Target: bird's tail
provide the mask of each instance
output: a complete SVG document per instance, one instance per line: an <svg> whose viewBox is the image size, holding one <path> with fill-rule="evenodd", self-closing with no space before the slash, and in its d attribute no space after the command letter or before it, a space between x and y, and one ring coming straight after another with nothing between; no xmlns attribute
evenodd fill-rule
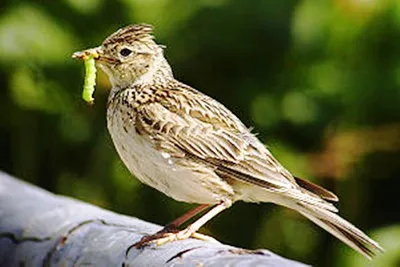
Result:
<svg viewBox="0 0 400 267"><path fill-rule="evenodd" d="M342 218L334 212L324 208L313 205L309 203L301 203L297 202L295 207L290 207L296 210L309 219L336 237L352 248L359 252L369 259L384 251L382 247L376 242L370 238L364 233L349 222Z"/></svg>

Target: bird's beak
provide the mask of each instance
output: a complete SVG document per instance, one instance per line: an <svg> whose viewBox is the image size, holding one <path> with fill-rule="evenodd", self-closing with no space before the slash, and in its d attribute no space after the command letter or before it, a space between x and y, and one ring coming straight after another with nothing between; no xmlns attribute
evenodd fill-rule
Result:
<svg viewBox="0 0 400 267"><path fill-rule="evenodd" d="M93 48L81 51L76 52L71 56L74 58L85 60L89 57L93 57L96 60L100 59L101 54L101 50L100 47L95 47L97 48Z"/></svg>

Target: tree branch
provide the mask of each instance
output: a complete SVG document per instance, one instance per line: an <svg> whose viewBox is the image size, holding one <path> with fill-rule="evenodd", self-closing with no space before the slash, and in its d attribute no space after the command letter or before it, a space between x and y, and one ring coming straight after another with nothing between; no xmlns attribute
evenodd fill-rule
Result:
<svg viewBox="0 0 400 267"><path fill-rule="evenodd" d="M0 266L171 266L273 266L301 267L306 265L280 257L266 250L250 251L222 244L218 242L208 242L192 239L174 242L158 247L147 247L141 250L129 247L140 239L144 235L157 232L162 227L131 217L120 215L74 199L53 194L0 172Z"/></svg>

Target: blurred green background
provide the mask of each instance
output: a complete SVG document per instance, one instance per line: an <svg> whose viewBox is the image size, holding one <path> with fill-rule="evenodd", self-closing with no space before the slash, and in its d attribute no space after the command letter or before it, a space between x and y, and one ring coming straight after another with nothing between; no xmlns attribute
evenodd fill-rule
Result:
<svg viewBox="0 0 400 267"><path fill-rule="evenodd" d="M238 203L206 225L202 231L230 244L247 248L266 248L287 257L318 266L399 266L400 258L400 167L400 0L270 0L266 1L224 0L122 0L116 1L94 0L62 0L56 1L0 1L0 121L1 169L53 192L68 195L122 213L164 225L194 206L175 201L133 179L117 156L106 128L105 105L110 86L105 75L99 71L94 106L90 107L81 99L83 64L71 59L72 52L100 44L104 38L118 28L131 23L146 22L154 25L157 42L167 46L166 55L172 65L177 78L214 97L231 109L249 126L254 126L260 137L287 168L300 177L306 177L332 190L340 196L339 207L342 215L378 240L388 252L371 263L295 212L268 204L254 204Z"/></svg>

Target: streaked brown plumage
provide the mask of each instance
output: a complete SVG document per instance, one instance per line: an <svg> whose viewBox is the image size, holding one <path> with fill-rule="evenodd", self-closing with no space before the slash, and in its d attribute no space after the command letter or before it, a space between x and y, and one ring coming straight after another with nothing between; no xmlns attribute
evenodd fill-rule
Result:
<svg viewBox="0 0 400 267"><path fill-rule="evenodd" d="M129 26L119 30L107 38L100 47L80 52L96 55L98 64L108 75L113 87L108 100L107 117L108 127L117 151L128 168L139 180L180 201L203 204L195 211L174 221L170 227L178 226L210 205L215 205L210 211L183 231L171 233L168 229L152 237L142 240L141 245L151 241L162 243L199 235L195 233L204 223L236 201L241 200L249 202L272 202L296 210L343 241L350 246L367 257L371 257L383 249L378 244L352 225L336 214L337 210L329 201L339 200L334 194L310 182L295 177L283 167L239 119L220 103L196 90L174 79L171 69L163 54L163 48L154 42L150 25L139 24Z"/></svg>

